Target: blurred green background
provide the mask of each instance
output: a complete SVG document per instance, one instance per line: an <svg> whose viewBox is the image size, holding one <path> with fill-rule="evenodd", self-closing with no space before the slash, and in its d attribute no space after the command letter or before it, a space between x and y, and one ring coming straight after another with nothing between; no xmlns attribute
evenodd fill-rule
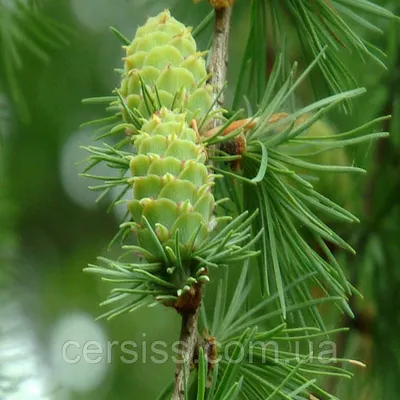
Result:
<svg viewBox="0 0 400 400"><path fill-rule="evenodd" d="M93 320L104 311L99 306L109 288L95 277L83 273L82 269L99 255L106 253L108 243L114 235L123 211L118 208L107 215L107 201L95 204L96 194L86 189L92 182L77 176L83 167L74 165L87 156L78 146L92 144L96 133L90 128L79 128L81 123L103 115L102 106L81 105L82 98L108 95L118 83L118 74L112 70L121 66L123 53L119 41L109 30L112 25L130 38L147 17L169 7L175 18L195 27L210 11L207 1L196 5L189 0L48 0L38 4L40 12L65 27L60 29L68 41L57 49L43 43L50 60L44 62L24 44L20 45L21 64L11 73L7 43L13 36L11 15L23 15L27 1L0 0L2 7L0 17L1 44L0 73L0 374L0 399L154 399L173 378L174 363L155 365L148 361L130 364L120 363L118 345L111 352L112 358L96 364L85 363L67 364L60 358L60 344L67 340L86 341L144 341L164 340L169 343L178 338L180 320L174 311L161 308L143 309L108 322ZM383 123L382 129L392 132L389 139L347 149L348 161L369 170L367 176L360 178L327 178L321 190L355 212L361 219L359 226L337 226L338 231L358 250L357 258L337 251L336 254L354 285L360 289L366 299L353 302L356 319L351 321L338 317L330 326L351 325L352 333L337 337L339 354L363 360L369 365L365 371L357 370L353 381L326 380L325 386L344 399L398 399L400 366L400 268L400 202L400 41L399 26L387 21L374 21L385 31L384 35L365 33L373 44L387 53L386 70L368 60L362 61L343 50L341 55L362 86L366 86L370 92L355 101L353 114L332 113L328 122L337 132L353 128L380 115L393 114L393 120ZM248 31L249 6L247 1L237 0L232 26L227 102L231 99ZM294 31L289 48L290 60L301 60L301 53ZM299 103L305 104L314 98L310 86L305 84L298 93ZM198 38L199 49L205 49L212 33L209 28ZM400 14L400 1L379 1L395 13ZM270 43L265 43L266 58L273 60L275 55ZM214 284L207 287L208 303L212 303ZM34 34L27 29L27 38L34 40ZM22 29L26 29L25 20L20 19ZM139 350L140 359L145 360L145 354Z"/></svg>

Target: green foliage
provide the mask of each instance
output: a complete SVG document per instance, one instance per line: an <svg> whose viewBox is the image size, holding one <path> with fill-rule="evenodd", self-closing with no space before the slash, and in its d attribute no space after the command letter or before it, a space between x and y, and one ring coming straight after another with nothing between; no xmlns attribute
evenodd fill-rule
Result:
<svg viewBox="0 0 400 400"><path fill-rule="evenodd" d="M259 118L256 128L248 133L247 150L243 155L243 163L244 175L254 176L261 167L266 154L268 154L268 167L264 179L256 185L246 185L247 207L263 209L261 221L257 221L256 232L260 223L264 227L263 244L263 256L260 272L263 289L269 293L270 279L268 274L273 273L276 289L279 293L284 315L286 305L282 289L294 279L314 270L320 271L315 282L327 293L341 296L345 300L351 295L352 289L324 241L330 242L339 247L352 251L351 247L322 221L328 218L350 223L359 222L356 217L315 190L313 176L316 172L333 173L364 173L364 170L353 166L339 165L322 165L304 160L308 153L302 153L303 147L312 144L314 155L347 145L388 136L388 132L377 132L366 134L372 125L380 123L379 119L359 128L344 133L331 136L309 137L306 132L313 124L333 107L364 92L362 89L346 92L321 100L292 113L275 123L269 123L271 117L283 109L294 88L304 79L305 74L292 84L290 77L281 88L273 88L280 71L278 67L270 76L270 83L258 113L254 118ZM326 262L301 235L305 228L320 245L326 256ZM300 124L296 124L297 120L309 112L315 113L312 117ZM299 297L290 299L291 303L298 302L306 292L300 291ZM350 311L343 300L341 307ZM300 168L307 172L297 173ZM278 254L279 248L286 250ZM300 232L297 226L304 226ZM313 315L317 322L319 317ZM273 96L275 89L278 93Z"/></svg>
<svg viewBox="0 0 400 400"><path fill-rule="evenodd" d="M348 67L339 56L339 52L345 50L367 62L370 58L385 68L381 58L386 56L380 49L373 45L357 32L353 27L360 27L375 34L383 34L382 30L372 22L371 18L378 18L393 20L400 19L385 8L366 0L359 1L347 0L285 0L281 2L258 0L252 2L250 31L236 90L233 105L234 109L238 106L243 95L254 95L255 104L261 101L266 83L265 71L267 67L264 47L265 43L269 43L267 35L267 14L271 20L272 26L272 48L277 53L281 48L284 55L288 54L286 46L289 41L287 32L295 28L306 64L311 63L325 49L324 56L319 58L318 65L327 85L333 93L340 93L357 86L357 81L349 71ZM345 110L349 110L350 103L347 99L342 105ZM314 85L314 89L319 96L322 90ZM248 82L245 87L245 77Z"/></svg>
<svg viewBox="0 0 400 400"><path fill-rule="evenodd" d="M99 258L105 266L90 265L85 271L100 275L105 281L115 284L124 284L124 286L112 289L112 295L101 305L114 306L111 310L99 317L112 318L125 312L131 312L142 306L163 303L167 305L175 304L180 296L190 292L193 285L202 284L209 282L208 271L210 267L216 268L258 255L257 251L252 251L252 246L258 238L254 238L248 242L251 222L254 218L246 218L248 213L244 213L232 221L222 230L208 240L202 243L197 249L193 246L200 229L194 230L189 247L190 251L183 258L179 244L179 235L175 235L175 242L171 247L167 246L164 250L151 226L147 223L147 228L152 234L154 245L158 247L162 256L161 262L156 263L130 262L125 263ZM134 253L148 255L148 243L145 248L135 245L126 245L122 248L128 251L124 256ZM154 296L156 302L152 299L149 295ZM123 305L117 305L122 301Z"/></svg>
<svg viewBox="0 0 400 400"><path fill-rule="evenodd" d="M288 328L285 323L277 324L276 318L279 313L276 308L278 295L274 295L259 302L253 306L246 306L246 300L254 287L249 274L249 263L246 263L237 282L229 304L225 304L228 297L228 268L219 283L216 303L209 309L203 306L201 320L205 334L205 344L199 349L198 364L197 395L205 393L205 399L230 399L237 390L246 398L263 399L308 399L312 396L319 398L336 398L325 391L320 385L327 376L350 378L353 374L342 367L343 364L350 364L351 360L335 358L332 351L327 351L324 356L314 354L314 345L311 340L319 337L323 338L341 331L340 329L327 332L312 327L296 328ZM336 298L323 298L295 304L288 310L288 314L296 314L299 310L334 301ZM304 282L312 278L313 274L308 274L289 285L285 288L287 292L293 291ZM159 398L166 399L170 389L169 385ZM216 349L211 350L215 355L211 358L210 349L213 345ZM196 380L192 379L192 386L196 385ZM211 383L206 379L207 373Z"/></svg>
<svg viewBox="0 0 400 400"><path fill-rule="evenodd" d="M43 14L40 10L40 1L36 0L2 0L0 3L0 41L2 45L2 62L6 78L8 82L14 103L16 103L23 118L28 118L29 114L24 96L24 89L20 87L19 78L21 71L26 70L26 66L24 62L24 52L31 52L38 59L45 63L50 62L49 49L59 48L69 43L67 39L71 31L61 24Z"/></svg>
<svg viewBox="0 0 400 400"><path fill-rule="evenodd" d="M213 118L211 102L197 111L188 106L199 87L194 76L203 86L207 75L198 55L191 61L196 48L187 29L164 13L149 20L145 26L138 29L135 40L128 47L122 85L116 97L93 99L110 103L115 116L101 120L108 132L100 134L102 139L123 130L134 136L135 156L121 149L131 140L125 139L114 146L90 147L89 170L102 161L119 171L117 178L89 176L105 182L94 189L102 190L124 185L118 201L133 183L134 199L130 204L130 213L134 217L121 225L120 236L125 239L133 227L138 244L124 246L128 250L138 253L148 263L102 260L105 266L92 265L87 270L114 284L129 284L113 289L111 297L102 304L115 306L103 316L111 317L151 304L178 304L181 296L192 293L196 286L209 281L207 269L244 261L243 271L229 307L225 310L227 275L219 287L211 329L208 328L207 313L203 315L204 327L221 342L221 351L225 351L235 339L238 345L230 351L230 361L222 360L214 370L211 390L207 388L206 352L201 346L198 355L197 398L223 399L236 398L241 393L248 398L289 398L333 397L318 385L315 375L351 377L347 370L319 362L307 353L298 358L290 343L300 340L310 344L316 337L337 333L326 328L317 305L328 301L353 317L348 300L357 291L347 279L326 242L354 253L351 246L323 221L332 220L349 223L359 222L357 217L315 190L314 185L319 173L365 173L364 169L353 166L325 164L310 161L307 157L388 136L388 132L370 132L386 118L381 118L340 134L307 136L307 130L335 107L349 105L352 98L364 94L365 89L344 90L352 80L337 57L334 39L345 45L339 37L346 36L348 46L373 57L370 49L326 2L316 4L285 2L296 19L301 16L300 33L310 44L315 61L295 80L297 64L289 71L283 56L278 56L267 83L264 77L266 64L254 53L256 47L250 45L265 29L265 11L263 3L254 2L252 8L252 29L233 103L234 109L241 94L246 62L251 59L250 85L256 79L257 87L266 89L254 96L259 104L254 114L248 106L246 123L226 133L243 115L242 111L230 114L216 131L207 132L207 121ZM237 216L227 227L210 235L205 230L212 206L196 221L186 220L179 228L174 228L180 217L176 215L180 204L196 205L190 192L190 179L180 186L180 165L175 172L167 149L181 139L183 134L187 143L179 143L182 161L192 145L197 164L204 166L205 160L195 148L209 149L212 169L224 178L216 183L215 195L218 203L231 196L234 205L224 211ZM294 111L295 92L317 64L336 93ZM265 298L252 308L242 309L253 286L247 282L248 258L258 255L261 290ZM250 346L253 340L288 342L288 349L280 352L277 358L261 359L263 346ZM159 160L176 179L168 180L151 172L155 161ZM314 300L310 292L310 282L319 287L326 297ZM186 123L198 118L200 139ZM245 149L228 151L239 138L245 142ZM165 200L171 198L163 192L168 184L173 185L171 207ZM272 323L270 330L258 332L258 325ZM320 247L322 255L311 246L310 238ZM278 20L277 11L285 9L274 5L271 10ZM239 363L234 361L244 348L246 353ZM163 76L171 73L171 84L165 84ZM346 8L342 8L347 17L357 18ZM207 26L210 17L206 17L198 31ZM286 320L295 321L295 328L288 328ZM177 47L170 44L178 39L185 41ZM128 167L135 179L125 178ZM382 15L379 6L368 10ZM275 306L273 312L264 312L271 303ZM114 29L119 38L127 44L125 37ZM334 27L340 31L338 37L330 30ZM383 16L393 18L392 14L384 11ZM248 355L253 359L248 365L245 360ZM233 162L239 162L240 169L234 168ZM245 216L248 211L254 214L250 219ZM152 209L159 201L160 209ZM341 361L335 357L328 362ZM168 387L159 398L169 392Z"/></svg>

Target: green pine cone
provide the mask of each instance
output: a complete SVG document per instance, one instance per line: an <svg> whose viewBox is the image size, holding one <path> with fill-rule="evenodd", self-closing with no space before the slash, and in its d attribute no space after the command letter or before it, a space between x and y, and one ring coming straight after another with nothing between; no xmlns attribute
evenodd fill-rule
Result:
<svg viewBox="0 0 400 400"><path fill-rule="evenodd" d="M120 92L128 108L138 110L145 119L149 118L153 112L159 110L162 106L172 110L185 110L188 122L193 119L200 120L207 116L212 104L211 86L206 84L207 72L203 53L197 52L196 43L191 34L191 29L186 27L171 16L167 10L155 17L149 18L145 25L139 28L133 41L126 47L125 70L121 85ZM143 83L151 98L151 102L145 100L143 90Z"/></svg>
<svg viewBox="0 0 400 400"><path fill-rule="evenodd" d="M89 170L101 160L112 168L118 170L119 176L110 180L103 176L94 176L106 182L94 189L100 189L123 186L118 201L131 186L133 194L132 199L128 201L129 219L122 224L117 236L123 243L130 230L134 231L137 243L123 246L131 252L142 257L148 262L122 262L100 258L103 266L91 265L87 270L116 283L124 282L132 285L114 289L123 296L110 296L110 303L118 302L134 294L140 295L139 299L133 299L131 303L117 306L105 315L112 317L127 311L132 311L146 303L147 295L154 295L158 302L174 308L179 312L193 313L197 310L201 301L202 286L209 281L209 268L234 263L244 258L257 256L260 252L252 249L260 234L250 240L251 224L256 215L245 212L233 219L228 216L215 217L216 202L212 192L216 176L207 168L208 156L206 145L201 136L209 127L211 120L223 119L223 110L214 108L212 90L207 83L208 76L203 55L196 51L196 44L188 28L174 19L167 10L156 17L148 19L147 23L138 29L134 40L126 47L127 55L120 90L112 97L111 110L119 109L113 118L112 128L106 135L125 131L128 136L114 147L106 144L102 147L91 146L86 149L91 153ZM128 140L133 145L134 151L122 149ZM227 225L217 232L217 223L229 221ZM129 167L132 177L126 178L125 173ZM126 38L118 33L126 44Z"/></svg>
<svg viewBox="0 0 400 400"><path fill-rule="evenodd" d="M137 153L131 160L130 165L134 198L129 204L129 209L133 218L138 242L149 254L143 254L148 261L162 261L162 252L151 238L152 233L147 224L148 222L164 248L168 246L173 248L175 243L177 231L179 231L179 239L180 253L183 260L188 256L190 249L198 247L208 236L215 224L213 213L215 204L211 189L214 184L214 175L210 174L205 164L207 157L206 150L195 131L186 123L186 115L173 112L164 107L150 118L143 126L139 134L135 137L134 142Z"/></svg>

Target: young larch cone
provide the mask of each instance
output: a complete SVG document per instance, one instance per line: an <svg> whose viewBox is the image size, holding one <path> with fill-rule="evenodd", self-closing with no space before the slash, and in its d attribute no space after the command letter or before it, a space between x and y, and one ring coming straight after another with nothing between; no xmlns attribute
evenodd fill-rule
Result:
<svg viewBox="0 0 400 400"><path fill-rule="evenodd" d="M197 247L203 242L215 225L213 214L215 201L211 191L214 181L214 175L210 174L205 164L207 158L206 149L201 143L198 134L186 123L186 115L173 112L164 107L150 118L143 126L139 135L135 136L134 143L138 155L133 156L130 163L134 199L129 204L129 209L136 224L136 234L139 245L148 251L148 261L161 261L160 250L151 239L152 233L146 223L145 217L158 238L163 247L169 246L173 247L178 229L181 255L184 260L188 253L189 247ZM192 241L196 233L196 239Z"/></svg>
<svg viewBox="0 0 400 400"><path fill-rule="evenodd" d="M190 29L170 16L166 10L139 27L131 43L118 32L126 47L125 67L122 73L122 81L117 96L112 96L111 109L118 107L111 133L124 131L129 135L115 146L89 147L91 168L100 160L119 171L120 178L96 177L105 181L105 187L124 186L118 200L130 189L132 195L128 202L128 218L121 225L118 235L128 251L124 256L134 255L134 262L112 261L101 256L102 267L91 265L87 270L112 280L116 277L114 269L118 270L118 281L131 284L117 289L123 296L111 295L113 303L135 294L140 294L143 299L119 306L105 314L114 316L143 305L142 300L149 295L153 295L157 302L176 309L181 314L194 314L199 307L203 285L211 280L208 275L210 268L229 264L247 256L254 257L260 253L251 248L252 242L248 242L248 232L254 215L248 216L246 212L233 219L229 216L216 216L215 208L217 203L212 192L216 176L208 165L207 142L211 121L223 118L223 110L213 108L213 90L207 82L210 76L207 72L203 53L198 52ZM137 242L128 244L124 242L131 230ZM229 222L222 230L215 229L220 222ZM128 141L133 147L132 151L124 149Z"/></svg>
<svg viewBox="0 0 400 400"><path fill-rule="evenodd" d="M144 96L143 83L152 98L152 105L157 109L164 107L170 110L185 110L188 123L193 119L200 120L207 116L212 104L212 87L206 83L208 77L203 53L197 51L196 43L191 33L191 29L179 22L166 10L155 17L149 18L145 24L137 29L135 38L130 45L126 46L125 71L121 85L120 91L129 109L137 109L146 118L151 117Z"/></svg>

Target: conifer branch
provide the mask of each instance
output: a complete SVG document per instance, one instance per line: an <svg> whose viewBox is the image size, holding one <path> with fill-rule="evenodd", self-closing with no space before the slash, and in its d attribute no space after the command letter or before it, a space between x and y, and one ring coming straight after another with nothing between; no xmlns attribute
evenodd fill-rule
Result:
<svg viewBox="0 0 400 400"><path fill-rule="evenodd" d="M215 107L220 108L223 104L223 95L221 93L226 81L228 61L228 48L230 27L232 12L232 7L224 7L222 8L215 8L215 16L214 33L209 71L211 74L210 82L213 87L214 95L217 99ZM172 400L183 400L185 397L185 388L188 382L190 373L190 368L198 338L198 307L193 311L182 313L182 321L180 337L180 353L184 362L178 362L176 366L174 386ZM215 127L218 125L218 119L215 119L212 125Z"/></svg>
<svg viewBox="0 0 400 400"><path fill-rule="evenodd" d="M213 87L215 97L218 97L216 107L223 105L224 99L223 93L218 96L226 82L226 78L228 62L228 49L230 26L232 11L232 7L224 7L226 8L215 9L215 18L214 33L209 71L212 75L210 79L210 82ZM216 126L216 120L213 125Z"/></svg>
<svg viewBox="0 0 400 400"><path fill-rule="evenodd" d="M189 379L191 363L197 342L198 336L198 307L194 312L182 314L182 320L179 344L179 354L183 356L176 365L174 389L172 397L173 400L183 400L185 397L185 388Z"/></svg>
<svg viewBox="0 0 400 400"><path fill-rule="evenodd" d="M202 53L198 52L191 30L173 18L167 10L149 19L138 31L132 42L116 31L126 50L121 84L116 96L97 99L109 103L115 117L102 119L108 126L100 139L125 131L129 135L116 145L88 146L90 164L83 175L105 182L91 188L107 193L111 188L123 187L113 204L119 204L124 194L133 187L133 197L128 203L128 212L116 237L122 241L133 231L138 245L122 245L128 252L115 262L99 256L100 265L90 264L86 271L97 274L110 283L125 285L111 289L111 296L102 304L114 307L102 316L110 318L141 307L158 303L175 309L182 318L174 380L159 399L172 392L172 400L187 400L191 370L197 375L197 399L221 399L234 399L242 392L244 397L252 399L256 389L262 397L303 398L332 397L302 373L351 377L350 373L333 365L320 367L305 354L300 361L295 354L283 350L272 372L260 353L261 348L249 346L250 340L275 338L279 342L305 340L310 343L321 335L339 333L342 329L327 332L317 306L326 302L333 303L353 317L346 300L356 291L345 276L327 243L355 252L321 217L327 217L346 222L359 222L358 218L315 190L313 186L322 172L342 172L365 173L361 168L308 159L326 151L388 136L387 132L364 132L384 119L377 119L355 129L335 135L329 131L326 135L308 136L308 130L333 107L363 93L365 89L342 91L339 84L331 88L335 93L298 110L292 101L295 90L332 47L331 26L342 26L342 37L350 31L322 0L317 1L320 7L311 12L305 0L290 3L295 22L307 24L303 31L310 42L317 36L322 38L311 49L317 57L296 81L296 63L289 72L283 56L278 57L269 77L265 78L266 5L261 2L252 2L251 33L246 49L235 99L245 95L248 119L239 119L242 111L223 110L228 63L228 49L233 0L208 0L214 7L215 22L208 72ZM244 260L243 270L228 309L225 303L227 296L227 273L219 286L212 325L208 324L204 306L199 319L203 284L210 281L208 274L210 268L224 267ZM230 359L235 361L240 352L239 345L257 361L248 363L243 356L240 364L224 360L213 369L206 359L214 361L216 350L205 352L199 334L199 323L229 350ZM242 307L252 288L247 276L248 258L260 256L258 267L263 298L252 309ZM342 77L343 86L348 83L344 68L333 51L329 60L321 67L327 78ZM101 162L118 171L117 175L99 176L85 173ZM300 323L299 327L276 326L277 315ZM215 208L230 198L235 207L220 216ZM319 286L326 296L315 300L309 291L311 284ZM250 64L249 96L243 92L241 83ZM271 330L258 332L257 323L271 323ZM196 31L203 29L213 19L211 12ZM307 313L315 326L306 327L303 313ZM136 262L121 262L121 258L132 253ZM320 254L307 242L310 237L321 249ZM227 341L239 338L238 345L233 349ZM360 50L359 40L352 34L354 47ZM133 145L135 150L123 151L126 144ZM275 305L272 312L263 312L268 305ZM215 229L220 222L229 222L221 229ZM223 182L212 190L216 178ZM238 188L228 186L229 180L238 184ZM257 87L254 97L250 86ZM351 364L361 365L353 360L346 360ZM290 115L282 112L290 107Z"/></svg>

